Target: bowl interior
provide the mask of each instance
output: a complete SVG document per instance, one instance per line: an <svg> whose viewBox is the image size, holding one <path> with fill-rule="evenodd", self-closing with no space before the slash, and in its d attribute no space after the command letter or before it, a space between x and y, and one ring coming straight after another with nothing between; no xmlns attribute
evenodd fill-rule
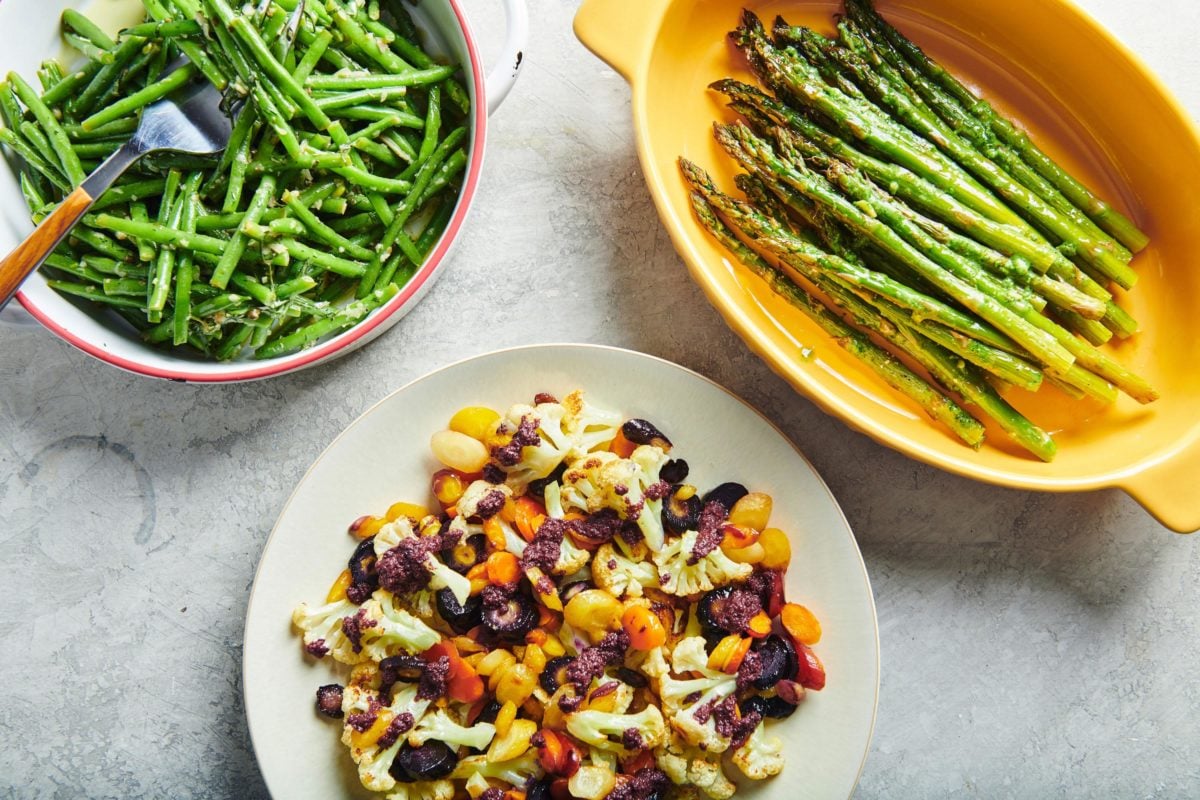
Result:
<svg viewBox="0 0 1200 800"><path fill-rule="evenodd" d="M735 117L706 85L725 75L753 81L739 54L725 39L745 5L769 22L778 14L832 36L839 2L674 1L665 15L646 68L636 79L635 107L644 164L664 221L691 271L730 323L777 371L824 407L864 432L911 455L970 476L1041 488L1077 488L1110 482L1134 465L1174 448L1200 431L1194 409L1200 389L1200 373L1192 367L1200 334L1189 322L1200 294L1200 272L1190 266L1200 238L1200 220L1191 212L1200 202L1200 147L1184 114L1134 59L1079 11L1058 0L1018 0L1002 4L953 0L879 0L878 9L934 56L1022 124L1048 153L1149 232L1153 243L1133 261L1140 283L1121 300L1142 324L1141 334L1106 349L1152 382L1164 397L1146 408L1123 396L1113 407L1073 400L1048 387L1035 394L1013 389L1005 396L1030 418L1056 434L1060 454L1051 466L1026 456L994 428L982 452L973 453L841 349L805 317L772 294L761 281L731 260L694 220L675 161L682 154L710 170L725 189L733 192L734 165L712 140L711 122Z"/></svg>
<svg viewBox="0 0 1200 800"><path fill-rule="evenodd" d="M182 349L169 351L145 344L134 329L116 314L76 299L68 299L48 287L42 274L33 274L22 287L20 299L40 320L73 343L85 345L89 352L124 367L149 374L176 377L183 373L191 380L238 379L278 373L313 362L314 350L261 362L248 359L224 363L205 360ZM80 9L111 34L142 20L142 4L137 0L5 0L0 6L0 74L15 71L35 85L35 69L45 58L56 57L69 61L79 57L66 51L59 35L61 12L68 8ZM373 312L368 320L320 344L316 350L324 355L341 354L384 331L383 319L394 323L428 289L428 279L447 251L450 243L466 212L467 192L460 195L454 217L423 268L391 302ZM472 52L453 3L439 0L412 5L414 20L426 34L426 46L433 54L445 56L462 65L474 107L483 97L477 97ZM33 228L14 170L0 157L0 253L6 253L22 241ZM467 176L478 172L477 136L469 136Z"/></svg>

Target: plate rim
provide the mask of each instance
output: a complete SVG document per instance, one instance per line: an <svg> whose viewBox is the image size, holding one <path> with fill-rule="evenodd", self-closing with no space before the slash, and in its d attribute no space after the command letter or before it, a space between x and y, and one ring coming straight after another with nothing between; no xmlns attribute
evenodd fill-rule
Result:
<svg viewBox="0 0 1200 800"><path fill-rule="evenodd" d="M661 367L677 370L711 385L737 402L767 425L784 441L809 469L844 526L858 555L858 573L864 585L871 614L874 649L874 680L871 715L862 754L847 798L854 796L870 753L877 721L881 680L881 646L877 606L862 551L857 538L840 504L820 473L803 452L779 426L751 403L721 384L697 371L659 356L617 346L578 342L553 342L520 345L496 349L459 359L431 370L396 388L371 405L341 430L312 462L299 479L279 511L259 554L250 589L243 621L241 677L243 710L252 753L268 794L274 797L268 777L263 769L250 712L250 684L247 677L250 620L255 604L260 577L266 557L277 536L283 518L316 468L351 431L385 404L412 387L447 371L475 362L522 351L580 349L587 351L604 352L655 362Z"/></svg>

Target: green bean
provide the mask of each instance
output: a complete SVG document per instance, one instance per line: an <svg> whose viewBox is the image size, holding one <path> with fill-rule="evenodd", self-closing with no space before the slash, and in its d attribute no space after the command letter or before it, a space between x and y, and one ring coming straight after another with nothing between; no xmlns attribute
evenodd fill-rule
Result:
<svg viewBox="0 0 1200 800"><path fill-rule="evenodd" d="M270 96L260 84L256 84L253 91L258 108L265 122L270 126L293 160L299 163L304 161L305 155L301 150L300 144L295 132Z"/></svg>
<svg viewBox="0 0 1200 800"><path fill-rule="evenodd" d="M152 272L152 279L147 282L147 319L149 323L160 323L165 303L166 289L174 270L176 254L173 248L163 247L156 251ZM182 175L179 170L171 170L168 175L164 192L157 216L157 222L173 230L178 230L182 220L183 208L188 199L185 188L181 187Z"/></svg>
<svg viewBox="0 0 1200 800"><path fill-rule="evenodd" d="M338 276L337 278L327 283L320 291L317 296L318 302L327 303L333 303L338 302L348 297L352 292L356 283L354 279L346 277Z"/></svg>
<svg viewBox="0 0 1200 800"><path fill-rule="evenodd" d="M395 169L406 168L408 163L399 158L386 146L375 141L365 140L358 140L352 146L384 165Z"/></svg>
<svg viewBox="0 0 1200 800"><path fill-rule="evenodd" d="M10 128L0 128L0 142L12 149L29 167L35 170L57 188L64 192L69 192L72 188L70 184L62 175L59 168L48 161L35 149L27 142L19 137Z"/></svg>
<svg viewBox="0 0 1200 800"><path fill-rule="evenodd" d="M370 300L361 300L351 304L336 315L316 322L289 335L269 342L255 352L254 357L258 359L270 358L294 352L312 344L327 334L351 327L363 319L373 310L389 301L399 291L395 284L391 284L383 290L373 293Z"/></svg>
<svg viewBox="0 0 1200 800"><path fill-rule="evenodd" d="M90 131L86 131L78 124L68 124L63 127L69 138L74 141L90 141L115 137L126 138L137 130L138 120L134 118L119 120L97 127Z"/></svg>
<svg viewBox="0 0 1200 800"><path fill-rule="evenodd" d="M320 201L318 205L318 210L326 214L335 215L339 216L345 214L348 208L348 202L344 196L326 198Z"/></svg>
<svg viewBox="0 0 1200 800"><path fill-rule="evenodd" d="M141 202L136 202L129 205L130 218L136 221L143 222L150 222L148 210L145 204ZM138 249L138 254L139 260L147 262L154 260L156 256L156 249L150 244L142 240L134 239Z"/></svg>
<svg viewBox="0 0 1200 800"><path fill-rule="evenodd" d="M384 144L396 154L407 161L412 162L416 161L418 156L418 144L414 144L409 137L394 130L390 130L380 137Z"/></svg>
<svg viewBox="0 0 1200 800"><path fill-rule="evenodd" d="M335 109L359 106L369 102L394 105L403 110L407 109L404 91L393 88L369 88L360 90L331 93L323 93L315 98L316 105L324 111L329 112Z"/></svg>
<svg viewBox="0 0 1200 800"><path fill-rule="evenodd" d="M210 284L219 288L225 288L237 267L248 241L248 237L241 230L248 224L255 224L275 195L276 179L272 176L266 175L262 179L249 205L241 227L227 244L220 261L210 280Z"/></svg>
<svg viewBox="0 0 1200 800"><path fill-rule="evenodd" d="M182 38L200 36L203 32L203 28L199 23L192 20L171 20L173 21L145 22L122 30L122 36L138 36L153 39Z"/></svg>
<svg viewBox="0 0 1200 800"><path fill-rule="evenodd" d="M103 64L111 63L113 56L107 49L99 47L85 37L69 31L64 31L61 36L66 44L87 58L98 61Z"/></svg>
<svg viewBox="0 0 1200 800"><path fill-rule="evenodd" d="M368 265L361 262L344 259L306 245L294 239L283 239L278 243L291 257L303 260L320 269L349 277L360 277L368 270Z"/></svg>
<svg viewBox="0 0 1200 800"><path fill-rule="evenodd" d="M106 295L112 296L119 295L144 297L148 289L147 281L130 278L108 278L103 280L103 290Z"/></svg>
<svg viewBox="0 0 1200 800"><path fill-rule="evenodd" d="M378 221L373 211L367 211L334 221L328 224L333 230L341 234L351 231L361 230L365 226L376 225Z"/></svg>
<svg viewBox="0 0 1200 800"><path fill-rule="evenodd" d="M282 60L287 54L281 51L283 44L281 34L287 22L287 15L281 7L272 3L268 5L266 18L261 23L260 35L265 42L271 43L268 47L274 57L278 60Z"/></svg>
<svg viewBox="0 0 1200 800"><path fill-rule="evenodd" d="M417 157L417 163L425 163L432 154L438 143L441 126L441 89L438 85L430 89L428 97L428 106L423 139Z"/></svg>
<svg viewBox="0 0 1200 800"><path fill-rule="evenodd" d="M43 93L50 91L55 85L63 80L64 76L61 66L57 61L52 60L48 60L43 62L37 73L39 81L42 85L43 89Z"/></svg>
<svg viewBox="0 0 1200 800"><path fill-rule="evenodd" d="M103 229L125 234L127 236L146 239L157 244L170 246L218 255L225 253L232 242L198 233L184 235L157 222L143 223L107 214L100 214L93 217L85 216L85 223Z"/></svg>
<svg viewBox="0 0 1200 800"><path fill-rule="evenodd" d="M78 89L86 85L104 65L93 60L80 69L68 74L52 88L47 90L43 96L43 103L52 108L56 108L69 98L74 97Z"/></svg>
<svg viewBox="0 0 1200 800"><path fill-rule="evenodd" d="M275 297L280 300L285 299L293 295L307 292L317 285L317 281L311 275L302 275L280 284L275 287Z"/></svg>
<svg viewBox="0 0 1200 800"><path fill-rule="evenodd" d="M25 107L32 113L48 139L64 171L65 176L72 185L79 185L86 177L79 160L64 130L48 107L44 104L39 95L15 72L9 72L8 81Z"/></svg>
<svg viewBox="0 0 1200 800"><path fill-rule="evenodd" d="M295 216L313 236L333 248L335 252L344 252L360 260L369 260L375 257L374 252L366 248L356 245L326 225L301 202L295 193L284 194L284 202Z"/></svg>
<svg viewBox="0 0 1200 800"><path fill-rule="evenodd" d="M414 185L408 181L376 175L358 167L344 166L335 168L332 171L346 178L361 187L385 194L408 194L414 189Z"/></svg>
<svg viewBox="0 0 1200 800"><path fill-rule="evenodd" d="M239 226L244 218L244 212L231 212L225 213L203 215L197 219L197 231L206 232L232 229Z"/></svg>
<svg viewBox="0 0 1200 800"><path fill-rule="evenodd" d="M349 135L346 144L353 144L360 140L373 140L387 130L400 124L400 118L397 113L375 121L354 133Z"/></svg>
<svg viewBox="0 0 1200 800"><path fill-rule="evenodd" d="M23 197L25 198L28 208L33 209L41 208L47 204L44 193L34 184L33 177L29 172L22 170L19 176L19 182Z"/></svg>
<svg viewBox="0 0 1200 800"><path fill-rule="evenodd" d="M167 320L146 329L142 332L142 339L146 342L153 344L158 344L166 342L172 338L173 328L173 320Z"/></svg>
<svg viewBox="0 0 1200 800"><path fill-rule="evenodd" d="M104 275L90 268L83 263L56 253L52 253L45 260L45 265L74 277L96 284L103 284L106 279Z"/></svg>
<svg viewBox="0 0 1200 800"><path fill-rule="evenodd" d="M191 314L191 300L192 288L196 277L195 262L192 253L185 252L176 270L173 307L170 329L172 342L176 347L187 343L189 332L189 322Z"/></svg>
<svg viewBox="0 0 1200 800"><path fill-rule="evenodd" d="M150 178L141 180L124 182L112 187L96 200L91 210L95 212L161 195L165 187L165 178Z"/></svg>
<svg viewBox="0 0 1200 800"><path fill-rule="evenodd" d="M48 280L47 285L59 292L76 296L95 302L112 306L141 309L144 304L142 300L136 300L122 296L108 296L100 289L96 287L72 282L56 280Z"/></svg>
<svg viewBox="0 0 1200 800"><path fill-rule="evenodd" d="M229 165L229 177L226 192L221 210L226 213L235 211L240 207L246 172L250 163L254 137L252 132L255 116L252 110L246 109L235 125L225 153L234 153Z"/></svg>
<svg viewBox="0 0 1200 800"><path fill-rule="evenodd" d="M448 78L454 71L453 67L438 66L425 70L413 70L398 74L382 74L376 73L333 75L319 75L308 77L304 84L310 89L317 90L332 90L343 91L355 89L377 89L400 88L433 84Z"/></svg>
<svg viewBox="0 0 1200 800"><path fill-rule="evenodd" d="M244 292L261 305L266 306L274 304L276 297L275 293L268 287L258 282L254 278L236 271L231 278L231 283Z"/></svg>
<svg viewBox="0 0 1200 800"><path fill-rule="evenodd" d="M224 91L228 85L228 76L214 62L199 44L185 39L176 39L175 43L183 54L219 91ZM149 17L159 23L173 23L172 15L163 4L162 0L141 0ZM194 18L195 14L185 14L189 19Z"/></svg>
<svg viewBox="0 0 1200 800"><path fill-rule="evenodd" d="M166 66L167 50L161 43L151 41L146 44L139 53L129 64L121 76L118 82L108 88L97 102L96 106L103 107L121 92L155 80L156 76Z"/></svg>
<svg viewBox="0 0 1200 800"><path fill-rule="evenodd" d="M132 265L125 261L104 256L92 255L83 255L81 261L85 266L97 272L118 277L137 277L146 278L148 274L147 267L139 265Z"/></svg>
<svg viewBox="0 0 1200 800"><path fill-rule="evenodd" d="M368 34L354 17L350 16L345 9L331 0L325 6L331 12L333 21L348 43L357 48L373 61L390 73L404 73L413 71L413 67L394 52L381 44L377 38Z"/></svg>
<svg viewBox="0 0 1200 800"><path fill-rule="evenodd" d="M337 118L355 121L377 121L397 117L396 126L420 129L424 127L424 118L386 106L374 105L361 105L356 107L334 108L329 110L330 115Z"/></svg>
<svg viewBox="0 0 1200 800"><path fill-rule="evenodd" d="M19 128L21 123L24 119L24 114L19 105L13 87L7 82L0 82L0 121L6 127L15 131Z"/></svg>
<svg viewBox="0 0 1200 800"><path fill-rule="evenodd" d="M235 39L227 28L216 24L213 28L213 32L220 46L220 51L228 62L233 71L234 76L240 81L242 91L256 83L250 61L238 46Z"/></svg>
<svg viewBox="0 0 1200 800"><path fill-rule="evenodd" d="M101 66L81 93L72 97L66 104L69 111L74 114L83 114L89 111L99 100L103 94L116 84L128 65L132 62L147 41L141 37L128 37L119 44L113 52L113 62Z"/></svg>
<svg viewBox="0 0 1200 800"><path fill-rule="evenodd" d="M134 260L128 250L100 231L96 230L89 226L86 216L83 224L73 228L69 238L77 240L91 248L99 254L120 261L126 261Z"/></svg>
<svg viewBox="0 0 1200 800"><path fill-rule="evenodd" d="M62 21L63 25L87 40L97 48L101 50L112 50L115 46L114 41L86 16L72 8L66 8L62 14Z"/></svg>
<svg viewBox="0 0 1200 800"><path fill-rule="evenodd" d="M292 74L295 81L303 86L319 62L333 39L333 34L327 30L323 30L315 36L314 40L309 44L304 55L299 62Z"/></svg>
<svg viewBox="0 0 1200 800"><path fill-rule="evenodd" d="M321 60L325 61L336 70L352 70L363 68L339 49L327 47L321 54ZM303 47L310 48L317 46L318 33L303 24L298 31L297 39ZM315 4L306 6L306 8L314 8Z"/></svg>
<svg viewBox="0 0 1200 800"><path fill-rule="evenodd" d="M258 223L244 223L239 230L251 238L259 241L272 240L284 237L296 237L305 235L308 231L304 224L296 219L288 217L275 219L266 224Z"/></svg>
<svg viewBox="0 0 1200 800"><path fill-rule="evenodd" d="M206 0L206 4L229 30L234 33L266 76L288 97L295 102L299 110L320 130L329 128L330 120L311 98L274 56L247 18L237 15L225 0Z"/></svg>
<svg viewBox="0 0 1200 800"><path fill-rule="evenodd" d="M217 360L222 361L228 361L235 357L247 344L254 330L251 326L243 324L227 335L218 346L214 353Z"/></svg>
<svg viewBox="0 0 1200 800"><path fill-rule="evenodd" d="M201 173L197 172L191 174L183 184L171 209L168 224L185 236L194 232L196 215L195 208L197 190L203 177ZM162 312L170 293L171 281L176 259L176 252L170 248L161 248L158 253L154 278L150 283L150 293L147 305L151 322L157 322L154 312Z"/></svg>
<svg viewBox="0 0 1200 800"><path fill-rule="evenodd" d="M83 160L95 158L106 158L121 147L123 143L118 141L108 140L104 141L73 143L76 154Z"/></svg>
<svg viewBox="0 0 1200 800"><path fill-rule="evenodd" d="M84 131L88 131L136 112L185 85L196 73L195 67L189 64L177 69L164 78L112 104L84 120L81 125Z"/></svg>
<svg viewBox="0 0 1200 800"><path fill-rule="evenodd" d="M219 312L226 311L232 307L245 303L246 297L233 293L222 293L195 306L193 310L193 318L200 319L211 316Z"/></svg>
<svg viewBox="0 0 1200 800"><path fill-rule="evenodd" d="M447 186L465 169L467 158L464 150L458 149L440 166L417 202L417 208L422 207L429 199Z"/></svg>
<svg viewBox="0 0 1200 800"><path fill-rule="evenodd" d="M411 193L402 200L396 211L395 217L387 229L377 250L386 254L397 241L402 228L416 208L416 200L432 179L434 171L438 168L449 152L455 148L466 135L466 127L460 127L452 131L435 150L419 171ZM421 257L414 251L406 253L414 263L419 263ZM407 249L403 241L401 247Z"/></svg>

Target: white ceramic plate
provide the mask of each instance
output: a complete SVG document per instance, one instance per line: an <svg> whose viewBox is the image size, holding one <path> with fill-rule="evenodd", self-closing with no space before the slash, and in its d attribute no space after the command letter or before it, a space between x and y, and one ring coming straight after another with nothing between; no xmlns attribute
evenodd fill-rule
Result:
<svg viewBox="0 0 1200 800"><path fill-rule="evenodd" d="M305 656L289 622L292 609L301 601L321 601L353 549L346 526L363 513L380 513L396 500L424 501L428 495L428 477L436 468L428 447L429 438L463 405L484 405L502 409L544 390L560 397L580 387L597 405L654 421L673 440L675 452L691 466L690 482L705 488L732 479L774 497L772 524L791 534L794 559L787 574L788 598L808 605L821 620L824 635L816 649L828 672L828 688L810 694L792 718L771 725L786 743L787 766L781 776L758 786L753 793L764 800L850 797L867 754L874 722L879 682L878 632L872 595L861 555L839 506L811 465L771 423L731 393L696 373L654 357L618 349L584 345L541 345L489 353L436 371L391 394L348 427L316 461L288 501L270 537L258 569L248 609L244 653L244 691L249 728L262 773L274 797L291 800L364 796L348 754L339 741L341 726L314 713L315 687L339 679L329 659L318 662Z"/></svg>

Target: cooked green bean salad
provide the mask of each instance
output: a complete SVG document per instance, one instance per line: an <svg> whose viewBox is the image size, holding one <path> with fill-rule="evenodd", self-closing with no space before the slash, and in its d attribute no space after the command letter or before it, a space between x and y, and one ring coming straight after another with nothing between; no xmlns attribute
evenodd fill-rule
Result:
<svg viewBox="0 0 1200 800"><path fill-rule="evenodd" d="M63 12L62 39L85 58L72 68L48 59L37 72L40 90L13 72L0 85L0 142L11 159L34 222L40 219L134 133L143 110L193 78L204 77L221 90L235 121L228 148L217 159L171 154L145 157L105 194L43 266L54 290L103 306L127 320L148 343L185 348L212 359L269 358L290 354L355 325L398 293L432 250L453 212L467 158L470 100L454 65L440 64L423 49L420 34L400 0L308 0L297 14L294 0L235 6L227 0L143 0L146 20L112 38L78 11Z"/></svg>

